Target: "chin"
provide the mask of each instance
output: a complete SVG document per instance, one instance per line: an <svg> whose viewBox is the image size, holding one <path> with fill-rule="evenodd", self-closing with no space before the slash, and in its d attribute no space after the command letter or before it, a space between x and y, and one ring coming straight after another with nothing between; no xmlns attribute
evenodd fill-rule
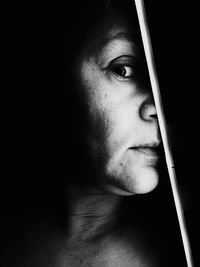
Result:
<svg viewBox="0 0 200 267"><path fill-rule="evenodd" d="M143 194L148 193L154 190L156 187L158 183L159 179L159 177L157 169L153 166L146 166L142 167L139 167L136 171L135 169L134 178L131 179L131 185L129 189L129 191L133 192L135 194Z"/></svg>
<svg viewBox="0 0 200 267"><path fill-rule="evenodd" d="M150 192L154 190L156 187L158 183L159 179L159 177L157 169L153 166L142 166L134 170L134 172L127 174L122 175L119 179L119 176L118 178L120 181L120 183L110 183L108 186L108 183L105 187L101 188L108 193L111 193L117 195L126 196L140 194L145 194Z"/></svg>

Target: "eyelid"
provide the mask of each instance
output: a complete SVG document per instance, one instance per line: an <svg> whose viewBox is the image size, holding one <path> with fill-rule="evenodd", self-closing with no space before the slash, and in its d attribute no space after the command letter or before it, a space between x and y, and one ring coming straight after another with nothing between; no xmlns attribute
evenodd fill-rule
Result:
<svg viewBox="0 0 200 267"><path fill-rule="evenodd" d="M129 67L134 69L135 62L136 60L135 56L126 55L122 55L114 59L110 62L106 68L102 68L105 70L106 70L109 76L110 79L111 75L115 75L118 79L126 81L126 80L130 80L134 78L134 75L128 76L129 77L124 77L120 75L119 75L113 71L115 66Z"/></svg>
<svg viewBox="0 0 200 267"><path fill-rule="evenodd" d="M120 61L119 63L123 64L124 63L125 65L125 62L128 66L128 62L129 63L131 62L132 64L135 59L135 56L125 55L121 56L120 56L112 60L111 61L109 64L110 65L114 63L118 63L116 62Z"/></svg>
<svg viewBox="0 0 200 267"><path fill-rule="evenodd" d="M107 65L106 67L103 67L100 69L105 70L115 63L118 63L122 65L122 64L126 65L125 64L127 65L131 63L132 66L133 64L136 59L136 57L132 55L123 55L121 56L120 56L111 60Z"/></svg>

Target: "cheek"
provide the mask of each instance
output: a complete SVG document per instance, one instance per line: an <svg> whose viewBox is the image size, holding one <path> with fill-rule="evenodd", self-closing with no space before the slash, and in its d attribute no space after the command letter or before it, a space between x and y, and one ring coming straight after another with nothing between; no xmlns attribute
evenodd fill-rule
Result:
<svg viewBox="0 0 200 267"><path fill-rule="evenodd" d="M136 110L133 109L134 105L128 105L127 103L125 104L110 105L109 107L104 107L103 111L98 109L96 112L96 117L98 113L98 118L96 121L94 129L98 133L96 141L99 142L101 148L103 146L108 156L117 161L128 148L134 145L134 144L139 138L141 134L138 130L139 128L138 119L136 114Z"/></svg>
<svg viewBox="0 0 200 267"><path fill-rule="evenodd" d="M122 91L118 84L114 84L107 80L104 74L100 72L91 64L84 64L82 70L82 86L87 104L89 123L89 129L90 133L89 135L93 137L92 140L95 140L97 146L99 142L107 147L111 148L117 144L115 143L123 143L127 139L127 135L131 135L135 124L134 114L136 114L136 110L137 106L131 92L131 96L130 94L130 86L125 86ZM132 91L134 91L132 87Z"/></svg>
<svg viewBox="0 0 200 267"><path fill-rule="evenodd" d="M127 116L118 110L111 107L107 109L104 105L104 108L102 108L98 109L98 107L94 110L96 111L91 114L91 131L93 138L92 138L95 142L97 147L101 148L99 149L103 149L109 154L113 152L113 151L119 148L120 144L124 143L125 142L127 138L126 136L130 129L130 127L128 123Z"/></svg>
<svg viewBox="0 0 200 267"><path fill-rule="evenodd" d="M137 120L136 111L134 108L134 103L132 104L125 102L125 104L117 104L119 105L115 107L117 108L113 108L113 111L108 114L110 114L109 118L112 123L112 133L121 138L128 138L128 136L132 135L132 134L135 129L137 124Z"/></svg>
<svg viewBox="0 0 200 267"><path fill-rule="evenodd" d="M109 176L109 168L112 167L115 162L119 162L118 158L120 157L123 145L126 141L125 133L123 130L122 121L115 111L111 107L107 109L104 105L104 108L99 108L101 103L98 103L92 111L90 111L90 124L89 131L87 137L87 141L93 163L98 174L99 175L104 177Z"/></svg>
<svg viewBox="0 0 200 267"><path fill-rule="evenodd" d="M91 147L94 153L98 158L102 157L104 164L110 164L115 162L119 162L120 158L127 148L134 144L135 140L137 140L137 131L138 125L137 110L137 106L132 100L126 101L114 101L114 97L113 99L112 96L104 94L102 90L96 90L95 94L90 94L89 100L89 104L90 131L88 136L90 140ZM101 95L96 93L101 92Z"/></svg>

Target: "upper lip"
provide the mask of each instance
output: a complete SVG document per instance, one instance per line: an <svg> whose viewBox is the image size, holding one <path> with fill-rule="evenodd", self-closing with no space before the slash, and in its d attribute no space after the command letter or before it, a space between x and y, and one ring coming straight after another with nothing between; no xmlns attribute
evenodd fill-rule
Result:
<svg viewBox="0 0 200 267"><path fill-rule="evenodd" d="M153 142L151 143L145 143L133 146L133 147L130 148L134 149L149 148L158 148L162 145L161 144L160 142Z"/></svg>

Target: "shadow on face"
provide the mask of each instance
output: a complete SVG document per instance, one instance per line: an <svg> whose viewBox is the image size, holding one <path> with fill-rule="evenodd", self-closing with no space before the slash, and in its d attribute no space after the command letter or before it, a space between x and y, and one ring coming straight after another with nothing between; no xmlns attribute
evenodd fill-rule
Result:
<svg viewBox="0 0 200 267"><path fill-rule="evenodd" d="M68 40L76 41L76 45L71 51L67 45L66 69L66 100L70 99L66 105L66 114L70 114L65 121L67 136L66 134L67 155L71 164L67 170L68 175L82 183L88 182L105 191L120 194L146 193L154 189L158 181L157 165L159 157L158 152L160 144L160 139L155 108L152 97L146 65L135 11L133 3L117 1L115 3L111 1L107 4L96 1L89 9L87 5L81 9L81 14L77 11L74 32L75 38L71 36ZM73 51L70 56L69 52Z"/></svg>

